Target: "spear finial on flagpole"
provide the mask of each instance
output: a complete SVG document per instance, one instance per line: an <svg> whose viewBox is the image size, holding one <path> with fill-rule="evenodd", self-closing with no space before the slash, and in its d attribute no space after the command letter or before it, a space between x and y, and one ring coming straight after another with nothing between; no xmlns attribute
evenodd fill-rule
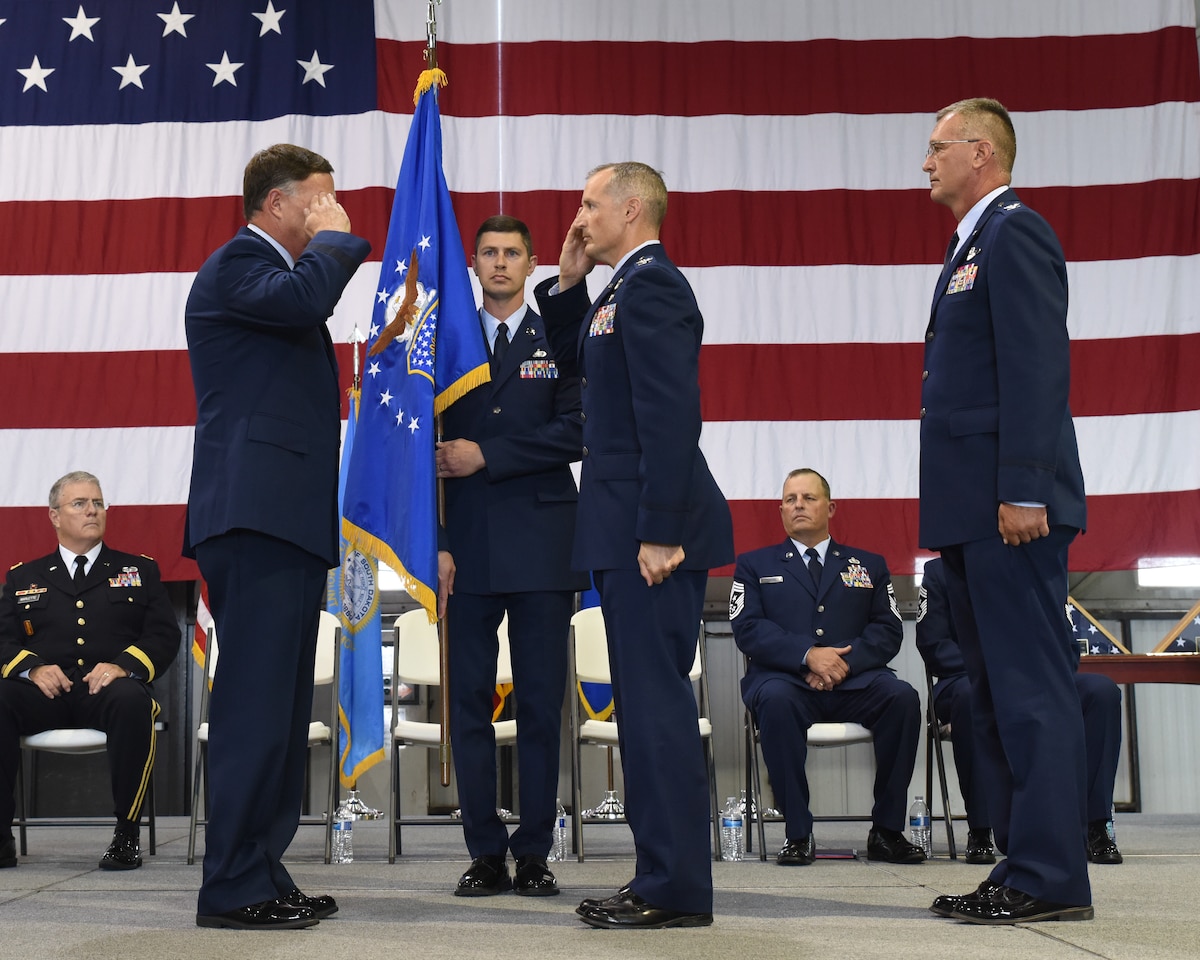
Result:
<svg viewBox="0 0 1200 960"><path fill-rule="evenodd" d="M446 86L448 82L446 75L437 65L437 27L436 8L443 0L428 0L428 11L426 24L427 32L427 46L424 52L427 67L419 76L413 98L414 106L418 103L421 94L425 92L435 85Z"/></svg>

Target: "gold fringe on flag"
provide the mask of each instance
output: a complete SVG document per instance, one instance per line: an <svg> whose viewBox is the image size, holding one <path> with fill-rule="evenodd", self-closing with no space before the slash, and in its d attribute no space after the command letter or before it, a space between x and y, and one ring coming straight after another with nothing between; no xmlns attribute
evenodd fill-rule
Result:
<svg viewBox="0 0 1200 960"><path fill-rule="evenodd" d="M421 95L433 87L435 83L440 86L448 86L448 80L446 75L440 68L433 68L422 72L419 76L413 97L414 106L417 104Z"/></svg>

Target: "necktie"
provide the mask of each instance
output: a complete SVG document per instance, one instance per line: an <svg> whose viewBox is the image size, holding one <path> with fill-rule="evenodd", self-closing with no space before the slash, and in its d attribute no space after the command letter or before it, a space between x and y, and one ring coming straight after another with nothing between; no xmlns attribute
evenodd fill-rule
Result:
<svg viewBox="0 0 1200 960"><path fill-rule="evenodd" d="M77 584L81 584L84 579L85 569L87 560L86 556L81 555L76 557L74 561L75 569L73 575L73 583Z"/></svg>
<svg viewBox="0 0 1200 960"><path fill-rule="evenodd" d="M504 357L509 346L508 333L508 329L505 322L500 322L497 327L493 348L491 368L493 375L499 370L503 362Z"/></svg>
<svg viewBox="0 0 1200 960"><path fill-rule="evenodd" d="M818 551L814 548L810 548L805 551L805 555L808 559L808 570L812 578L815 587L819 587L823 568Z"/></svg>
<svg viewBox="0 0 1200 960"><path fill-rule="evenodd" d="M952 236L949 242L944 259L943 270L949 264L959 243L959 238L956 231Z"/></svg>

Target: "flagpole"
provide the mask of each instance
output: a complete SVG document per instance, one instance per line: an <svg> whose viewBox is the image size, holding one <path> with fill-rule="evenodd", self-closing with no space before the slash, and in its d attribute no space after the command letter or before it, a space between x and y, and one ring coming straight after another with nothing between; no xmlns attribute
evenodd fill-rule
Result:
<svg viewBox="0 0 1200 960"><path fill-rule="evenodd" d="M450 716L449 693L449 636L448 617L444 614L438 621L440 677L440 740L439 744L440 782L443 787L449 787L451 776L451 750L449 730ZM429 70L437 70L437 31L436 8L443 0L428 0L427 26L427 45L424 56ZM437 515L439 527L445 527L445 502L444 479L436 478ZM441 414L435 417L435 438L440 442L443 435Z"/></svg>

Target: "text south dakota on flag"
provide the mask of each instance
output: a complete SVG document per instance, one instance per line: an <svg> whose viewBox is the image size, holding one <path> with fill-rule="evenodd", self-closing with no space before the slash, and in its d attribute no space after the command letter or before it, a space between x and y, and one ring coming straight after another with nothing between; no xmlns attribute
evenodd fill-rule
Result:
<svg viewBox="0 0 1200 960"><path fill-rule="evenodd" d="M434 453L436 415L490 376L459 232L442 168L442 145L437 83L445 77L437 70L422 72L416 92L417 105L401 164L369 333L362 383L362 401L343 503L343 532L350 544L386 563L399 574L407 590L434 618L437 586L437 519Z"/></svg>

